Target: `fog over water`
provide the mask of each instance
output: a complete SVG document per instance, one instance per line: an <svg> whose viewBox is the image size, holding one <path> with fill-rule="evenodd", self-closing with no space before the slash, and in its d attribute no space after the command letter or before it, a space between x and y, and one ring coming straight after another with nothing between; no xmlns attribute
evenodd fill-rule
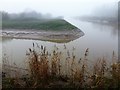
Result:
<svg viewBox="0 0 120 90"><path fill-rule="evenodd" d="M117 6L118 8L117 4L119 0L1 0L0 3L0 11L5 11L11 13L19 13L24 11L27 12L32 11L34 10L43 14L45 14L49 13L53 15L54 16L60 16L69 17L85 15L91 15L93 14L101 16L102 15L106 16L107 15L111 16L115 16L115 13Z"/></svg>

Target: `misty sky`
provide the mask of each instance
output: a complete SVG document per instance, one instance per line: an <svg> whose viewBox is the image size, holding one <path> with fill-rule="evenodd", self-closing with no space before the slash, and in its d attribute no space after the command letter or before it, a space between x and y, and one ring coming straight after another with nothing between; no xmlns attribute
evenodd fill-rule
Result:
<svg viewBox="0 0 120 90"><path fill-rule="evenodd" d="M54 16L69 16L67 17L71 16L75 16L87 14L90 14L95 8L104 4L109 5L111 3L117 2L116 3L120 0L0 0L0 11L6 11L10 13L16 13L25 11L29 11L34 10L41 13L46 14L46 13L50 13Z"/></svg>

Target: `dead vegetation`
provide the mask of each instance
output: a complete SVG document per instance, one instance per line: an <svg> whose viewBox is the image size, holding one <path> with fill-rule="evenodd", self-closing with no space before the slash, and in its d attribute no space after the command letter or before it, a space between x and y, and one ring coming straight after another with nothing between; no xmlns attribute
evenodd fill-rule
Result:
<svg viewBox="0 0 120 90"><path fill-rule="evenodd" d="M19 78L17 77L12 78L4 77L3 80L3 88L25 87L30 88L102 88L120 88L120 64L118 61L117 57L113 51L111 66L110 63L108 63L106 58L104 57L100 58L90 65L89 64L90 60L89 62L88 56L89 54L89 50L88 48L86 49L84 54L84 58L80 58L78 61L74 53L74 47L72 53L67 49L66 45L64 45L64 49L66 52L66 57L62 57L64 53L60 51L59 52L59 48L55 46L55 49L50 54L47 50L46 47L37 45L36 47L33 42L33 46L32 50L30 47L29 52L28 56L27 54L28 60L28 67L29 65L28 73L27 75ZM37 50L36 48L37 46Z"/></svg>

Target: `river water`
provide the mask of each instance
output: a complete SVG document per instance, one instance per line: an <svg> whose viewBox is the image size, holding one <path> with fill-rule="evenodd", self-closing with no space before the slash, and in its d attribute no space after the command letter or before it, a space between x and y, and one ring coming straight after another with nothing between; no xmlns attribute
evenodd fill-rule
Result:
<svg viewBox="0 0 120 90"><path fill-rule="evenodd" d="M30 47L31 49L32 47L32 43L38 43L36 44L46 46L48 51L51 52L53 49L55 45L62 51L64 52L63 47L64 49L64 44L66 45L67 49L71 51L71 53L74 47L74 51L77 58L82 58L84 55L86 49L89 48L89 54L88 56L90 60L97 60L97 58L101 57L105 57L109 60L111 59L113 51L117 54L118 52L118 30L116 25L112 25L97 23L87 22L74 19L72 19L66 18L66 20L80 29L85 33L85 35L77 39L67 43L58 43L46 41L37 40L19 39L11 39L5 38L1 40L0 39L0 43L2 46L2 55L0 55L1 56L2 56L9 60L9 63L13 63L14 62L19 66L20 66L26 63L26 53Z"/></svg>

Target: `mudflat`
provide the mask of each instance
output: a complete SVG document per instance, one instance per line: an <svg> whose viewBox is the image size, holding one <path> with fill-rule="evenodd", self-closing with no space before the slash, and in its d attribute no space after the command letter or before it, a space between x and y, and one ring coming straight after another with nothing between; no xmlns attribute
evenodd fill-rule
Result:
<svg viewBox="0 0 120 90"><path fill-rule="evenodd" d="M4 29L6 30L2 30L2 33L1 31L0 36L4 38L4 37L9 38L23 39L27 39L40 40L54 41L58 42L56 41L61 42L68 42L76 39L84 35L84 33L79 29L68 30L68 31L66 30L62 31L64 30L60 31L56 31L48 30L50 31L44 30L34 30L30 29L32 30L23 29L19 30L21 29L16 30L18 29Z"/></svg>

